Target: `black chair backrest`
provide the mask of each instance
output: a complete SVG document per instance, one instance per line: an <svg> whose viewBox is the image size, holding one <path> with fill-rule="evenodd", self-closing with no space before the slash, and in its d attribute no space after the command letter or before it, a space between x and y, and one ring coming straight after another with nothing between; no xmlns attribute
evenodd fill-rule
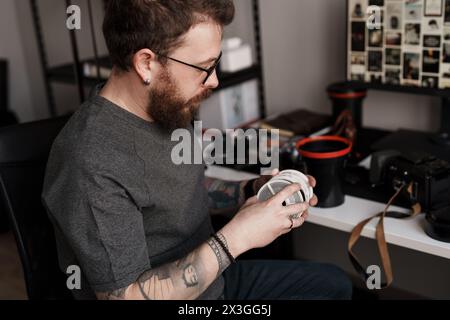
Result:
<svg viewBox="0 0 450 320"><path fill-rule="evenodd" d="M4 203L16 241L23 268L28 295L29 299L71 299L71 295L66 286L66 279L58 266L55 237L53 228L41 200L41 196L46 166L51 147L55 139L68 120L69 116L9 127L0 129L0 193L1 199Z"/></svg>
<svg viewBox="0 0 450 320"><path fill-rule="evenodd" d="M8 98L7 93L8 95L7 76L7 61L0 58L0 116L3 111L7 109L8 102ZM9 230L9 223L7 219L5 210L3 205L0 201L0 234ZM1 118L0 121L1 124Z"/></svg>
<svg viewBox="0 0 450 320"><path fill-rule="evenodd" d="M0 60L0 127L18 124L18 121L16 116L13 112L9 111L9 100L8 93L9 89L8 82L8 64L6 60Z"/></svg>
<svg viewBox="0 0 450 320"><path fill-rule="evenodd" d="M7 111L8 101L8 85L7 81L8 77L7 61L5 60L1 60L0 58L0 113L5 111L6 109Z"/></svg>
<svg viewBox="0 0 450 320"><path fill-rule="evenodd" d="M8 92L9 88L8 83L8 63L6 60L0 59L0 127L17 124L18 123L17 119L14 114L8 111L8 103L9 105ZM9 231L9 224L4 207L3 203L0 203L0 233L3 233Z"/></svg>

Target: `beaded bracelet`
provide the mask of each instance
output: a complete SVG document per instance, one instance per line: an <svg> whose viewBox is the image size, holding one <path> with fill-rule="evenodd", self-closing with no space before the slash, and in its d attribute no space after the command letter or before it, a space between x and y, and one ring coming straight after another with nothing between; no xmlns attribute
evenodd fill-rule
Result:
<svg viewBox="0 0 450 320"><path fill-rule="evenodd" d="M229 252L228 248L225 244L217 235L218 234L213 234L212 236L219 244L225 252L227 255L229 259L232 264L236 262L234 258L230 252Z"/></svg>

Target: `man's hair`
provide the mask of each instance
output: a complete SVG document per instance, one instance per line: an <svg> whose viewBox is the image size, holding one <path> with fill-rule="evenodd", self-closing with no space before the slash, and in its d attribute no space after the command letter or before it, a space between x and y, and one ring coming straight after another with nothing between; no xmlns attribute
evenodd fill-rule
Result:
<svg viewBox="0 0 450 320"><path fill-rule="evenodd" d="M183 36L194 26L202 22L213 21L222 28L232 22L235 12L233 0L107 0L106 11L103 27L103 31L105 39L113 65L123 71L129 71L132 66L132 56L141 49L147 48L161 55L167 55L182 45Z"/></svg>

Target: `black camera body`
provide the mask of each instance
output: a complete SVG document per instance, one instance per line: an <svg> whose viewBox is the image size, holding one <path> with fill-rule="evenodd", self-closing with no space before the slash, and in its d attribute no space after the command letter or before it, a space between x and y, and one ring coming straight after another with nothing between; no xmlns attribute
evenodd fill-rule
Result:
<svg viewBox="0 0 450 320"><path fill-rule="evenodd" d="M426 154L418 153L411 153L407 154L396 151L381 151L373 155L372 160L370 174L370 181L375 186L385 185L397 190L403 186L408 185L412 183L412 192L408 192L405 187L402 192L402 196L411 204L420 203L424 212L426 212L426 217L425 232L434 239L450 243L450 163Z"/></svg>
<svg viewBox="0 0 450 320"><path fill-rule="evenodd" d="M397 151L382 151L372 155L372 160L370 176L370 180L373 185L385 185L397 190L403 186L412 183L412 193L407 193L406 187L402 194L411 203L420 203L422 207L423 211L427 212L447 206L450 206L450 165L447 161L441 160L427 154L419 153L401 153Z"/></svg>

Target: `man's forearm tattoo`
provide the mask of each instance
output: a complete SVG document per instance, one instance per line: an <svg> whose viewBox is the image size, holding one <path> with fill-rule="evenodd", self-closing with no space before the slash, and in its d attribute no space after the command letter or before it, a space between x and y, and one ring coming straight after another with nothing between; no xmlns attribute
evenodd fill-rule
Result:
<svg viewBox="0 0 450 320"><path fill-rule="evenodd" d="M177 262L177 268L179 268L182 272L182 278L186 287L187 288L191 288L195 287L199 285L199 278L197 268L193 265L192 261L193 259L189 257L185 258L187 259L182 259Z"/></svg>
<svg viewBox="0 0 450 320"><path fill-rule="evenodd" d="M214 253L218 262L219 269L218 271L218 275L220 275L225 269L223 255L222 250L220 247L220 246L214 238L212 238L208 240L208 244Z"/></svg>
<svg viewBox="0 0 450 320"><path fill-rule="evenodd" d="M125 299L125 295L127 288L122 288L117 290L105 293L101 295L101 298L105 300L121 300Z"/></svg>
<svg viewBox="0 0 450 320"><path fill-rule="evenodd" d="M197 252L194 252L185 258L181 259L176 262L170 264L153 270L149 270L140 276L137 282L138 287L143 298L147 300L166 300L174 297L174 295L180 288L176 287L182 285L187 289L201 290L200 266L201 262Z"/></svg>
<svg viewBox="0 0 450 320"><path fill-rule="evenodd" d="M137 282L138 287L144 299L149 300L163 300L168 298L173 292L174 286L171 277L169 269L170 268L164 267L159 269L151 270L146 272L140 276Z"/></svg>
<svg viewBox="0 0 450 320"><path fill-rule="evenodd" d="M224 272L226 268L230 265L231 261L230 262L226 254L216 239L212 238L207 242L210 247L214 253L216 257L219 266L218 275L218 276ZM216 235L223 241L227 248L227 243L224 236L220 233Z"/></svg>
<svg viewBox="0 0 450 320"><path fill-rule="evenodd" d="M219 263L219 272L222 273L229 264L226 254L217 241L213 245L210 239L207 244L203 245L193 252L184 258L172 263L167 264L148 271L144 273L139 277L134 286L111 292L98 294L99 299L126 299L127 290L130 289L130 294L139 293L139 297L147 300L192 299L196 298L204 291L214 278L211 278L210 270L206 268L203 253L208 251L211 246Z"/></svg>
<svg viewBox="0 0 450 320"><path fill-rule="evenodd" d="M222 242L227 250L229 250L228 244L226 239L223 235L222 233L218 232L216 235Z"/></svg>

